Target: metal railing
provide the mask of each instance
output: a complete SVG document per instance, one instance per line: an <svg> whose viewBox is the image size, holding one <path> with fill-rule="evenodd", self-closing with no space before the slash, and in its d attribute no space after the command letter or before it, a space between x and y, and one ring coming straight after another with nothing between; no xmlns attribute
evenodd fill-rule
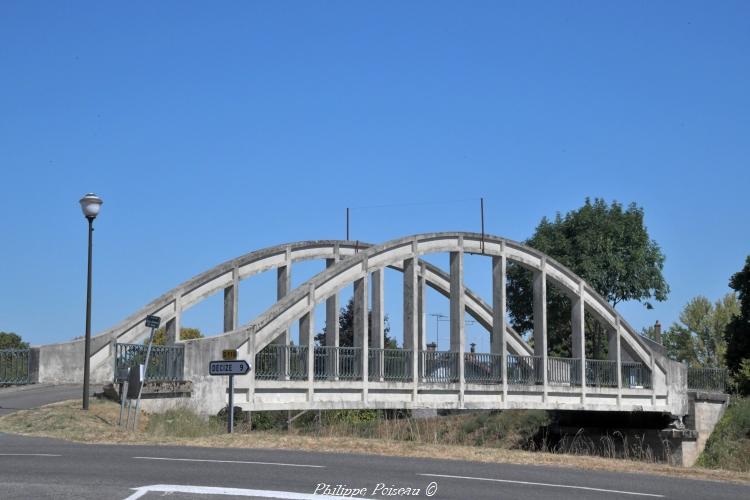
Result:
<svg viewBox="0 0 750 500"><path fill-rule="evenodd" d="M579 386L581 381L581 360L574 358L564 358L548 357L547 364L547 376L548 384L561 385Z"/></svg>
<svg viewBox="0 0 750 500"><path fill-rule="evenodd" d="M459 353L448 351L421 351L421 377L424 382L434 382L447 383L459 381Z"/></svg>
<svg viewBox="0 0 750 500"><path fill-rule="evenodd" d="M465 380L467 383L488 384L498 384L502 383L502 355L486 353L465 353L464 367L465 375Z"/></svg>
<svg viewBox="0 0 750 500"><path fill-rule="evenodd" d="M356 347L344 347L323 346L314 348L314 378L317 380L357 380L362 378L362 348Z"/></svg>
<svg viewBox="0 0 750 500"><path fill-rule="evenodd" d="M256 353L255 364L255 377L259 380L306 380L308 371L307 367L308 363L307 357L308 353L308 346L294 346L275 344L270 344L263 348L260 352Z"/></svg>
<svg viewBox="0 0 750 500"><path fill-rule="evenodd" d="M637 362L621 362L622 386L628 388L652 388L651 371L643 363Z"/></svg>
<svg viewBox="0 0 750 500"><path fill-rule="evenodd" d="M609 387L617 387L617 362L612 360L600 360L586 359L586 386Z"/></svg>
<svg viewBox="0 0 750 500"><path fill-rule="evenodd" d="M183 380L184 360L184 346L180 345L173 346L152 346L148 365L145 376L145 380L160 381L166 381ZM115 375L122 368L134 367L144 363L148 346L143 344L127 344L117 343L115 355Z"/></svg>
<svg viewBox="0 0 750 500"><path fill-rule="evenodd" d="M4 349L0 351L0 384L27 384L31 383L30 354L30 349Z"/></svg>
<svg viewBox="0 0 750 500"><path fill-rule="evenodd" d="M719 368L692 368L688 367L688 390L697 390L709 392L726 393L726 385L727 373L725 369Z"/></svg>
<svg viewBox="0 0 750 500"><path fill-rule="evenodd" d="M374 381L397 381L404 382L412 380L412 367L413 351L400 349L385 349L371 348L368 352L368 362L369 380Z"/></svg>
<svg viewBox="0 0 750 500"><path fill-rule="evenodd" d="M541 356L520 356L509 354L507 360L507 368L508 384L519 385L539 385L543 384L543 361Z"/></svg>

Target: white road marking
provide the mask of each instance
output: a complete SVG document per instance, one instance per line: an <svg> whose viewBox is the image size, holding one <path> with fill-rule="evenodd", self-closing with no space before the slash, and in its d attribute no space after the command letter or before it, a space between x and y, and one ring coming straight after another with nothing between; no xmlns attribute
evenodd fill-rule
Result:
<svg viewBox="0 0 750 500"><path fill-rule="evenodd" d="M63 455L55 454L33 453L0 453L0 456L30 456L51 457L59 457Z"/></svg>
<svg viewBox="0 0 750 500"><path fill-rule="evenodd" d="M326 468L326 466L318 465L301 464L281 463L270 462L252 461L219 460L213 459L202 459L180 458L158 457L132 457L135 459L153 460L172 461L200 462L219 463L251 464L254 465L267 465L291 467L314 468Z"/></svg>
<svg viewBox="0 0 750 500"><path fill-rule="evenodd" d="M431 477L436 477L462 479L493 482L509 483L538 486L555 487L560 488L575 489L600 492L652 497L664 498L664 495L647 493L614 490L590 487L558 484L531 482L515 480L511 480L475 477L451 475L422 473L416 475Z"/></svg>
<svg viewBox="0 0 750 500"><path fill-rule="evenodd" d="M135 500L151 492L168 494L177 493L187 493L207 495L224 495L279 499L292 500L351 500L350 497L319 495L308 494L284 491L247 489L235 488L213 487L178 485L150 485L132 489L136 492L124 500Z"/></svg>

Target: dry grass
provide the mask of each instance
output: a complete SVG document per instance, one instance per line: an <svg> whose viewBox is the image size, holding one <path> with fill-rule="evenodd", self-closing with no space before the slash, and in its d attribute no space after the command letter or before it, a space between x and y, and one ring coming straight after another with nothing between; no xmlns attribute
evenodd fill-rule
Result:
<svg viewBox="0 0 750 500"><path fill-rule="evenodd" d="M25 435L57 438L86 443L180 445L185 446L307 450L318 452L370 454L375 455L449 459L481 462L568 467L580 469L655 474L697 479L750 483L750 473L727 471L714 469L674 467L664 464L539 452L532 452L494 448L360 438L346 438L330 436L312 436L266 431L228 435L219 433L217 425L204 424L204 435L192 437L179 437L164 435L162 422L150 425L148 414L141 414L138 432L127 431L118 427L119 405L108 401L92 401L90 412L83 412L75 400L42 407L38 409L20 411L0 418L0 431Z"/></svg>

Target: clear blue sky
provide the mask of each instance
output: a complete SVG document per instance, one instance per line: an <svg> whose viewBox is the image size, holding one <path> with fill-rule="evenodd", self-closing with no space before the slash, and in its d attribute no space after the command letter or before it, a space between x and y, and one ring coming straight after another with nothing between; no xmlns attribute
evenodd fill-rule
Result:
<svg viewBox="0 0 750 500"><path fill-rule="evenodd" d="M417 202L432 204L353 210L352 238L375 242L424 231L479 230L478 197L486 198L487 232L521 240L531 235L540 218L579 207L587 196L643 205L649 232L667 255L665 274L673 292L651 312L634 303L620 307L633 326L672 322L688 299L702 293L713 300L728 292L727 282L750 252L750 56L750 2L560 2L127 2L5 2L0 7L0 330L15 331L34 343L62 341L84 333L86 225L77 200L91 190L106 200L95 230L94 331L106 329L182 281L229 258L280 242L344 237L344 208ZM242 286L241 317L246 320L269 304L270 276ZM214 299L186 314L186 321L214 334L220 327L221 301ZM488 296L487 263L470 261L467 282ZM398 331L400 290L389 294L389 312ZM319 270L309 264L296 273L295 283ZM448 305L430 296L430 311L447 312ZM470 339L485 338L470 325Z"/></svg>

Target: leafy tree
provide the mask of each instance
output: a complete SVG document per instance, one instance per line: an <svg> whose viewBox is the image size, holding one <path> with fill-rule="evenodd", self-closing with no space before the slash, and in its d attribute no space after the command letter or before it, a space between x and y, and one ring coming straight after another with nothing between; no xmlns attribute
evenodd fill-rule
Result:
<svg viewBox="0 0 750 500"><path fill-rule="evenodd" d="M196 339L204 337L198 328L191 328L187 327L185 328L181 328L180 333L180 340L189 340ZM163 327L159 327L154 333L153 345L166 345L167 341L166 329ZM144 344L148 344L148 338L144 339Z"/></svg>
<svg viewBox="0 0 750 500"><path fill-rule="evenodd" d="M644 210L632 203L626 208L614 201L610 206L603 199L587 200L583 206L562 216L558 213L553 221L543 218L532 237L525 241L526 244L552 257L583 278L614 307L625 301L636 300L651 309L650 300L664 301L670 291L662 273L665 258L656 242L650 238L643 220ZM533 330L533 300L532 273L513 262L508 268L508 304L510 319L517 330L527 332ZM571 302L560 290L547 286L547 302L548 347L553 355L571 356ZM606 352L607 341L606 332L601 324L586 316L587 356L600 359Z"/></svg>
<svg viewBox="0 0 750 500"><path fill-rule="evenodd" d="M692 366L721 367L725 366L726 342L724 338L724 333L728 325L739 312L739 301L734 293L729 293L713 304L705 297L699 296L689 301L679 316L680 323L674 323L662 336L663 343L669 357L679 361L685 362Z"/></svg>
<svg viewBox="0 0 750 500"><path fill-rule="evenodd" d="M345 307L341 308L339 316L339 345L342 347L352 347L354 344L354 299L352 296ZM390 337L390 326L387 314L384 319L384 348L397 348L396 340ZM326 328L315 336L315 341L320 345L325 345L325 336ZM368 311L368 331L372 333L372 311ZM369 334L369 346L372 347L373 343L373 337Z"/></svg>
<svg viewBox="0 0 750 500"><path fill-rule="evenodd" d="M740 303L740 313L729 324L726 329L725 338L727 344L726 361L728 369L735 377L738 383L740 391L744 394L750 393L750 256L748 256L745 265L742 270L734 274L730 280L729 286L737 292ZM742 378L744 373L748 378Z"/></svg>
<svg viewBox="0 0 750 500"><path fill-rule="evenodd" d="M21 337L17 334L12 332L4 332L0 331L0 349L29 349L29 343L23 341Z"/></svg>

